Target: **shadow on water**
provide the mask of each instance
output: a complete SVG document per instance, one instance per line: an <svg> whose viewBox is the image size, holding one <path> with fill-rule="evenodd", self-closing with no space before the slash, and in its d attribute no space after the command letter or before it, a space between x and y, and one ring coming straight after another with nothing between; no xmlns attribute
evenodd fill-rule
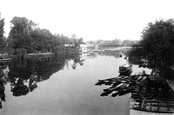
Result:
<svg viewBox="0 0 174 115"><path fill-rule="evenodd" d="M98 86L104 85L109 86L105 89L103 89L103 91L100 96L109 96L113 97L122 96L127 94L131 94L130 101L130 109L141 111L151 112L166 113L174 113L174 92L167 82L167 80L158 76L159 75L148 74L143 70L144 71L137 73L139 74L120 74L119 76L111 78L101 80L97 80L99 81L94 85L100 85ZM107 51L108 52L104 52L100 53L100 55L113 56L117 58L125 54L123 53L115 53ZM128 65L130 64L140 65L139 68L147 68L147 66L146 65L142 65L138 60L134 61L136 60L131 59L131 62L129 60ZM125 71L128 71L127 67L129 66L125 67Z"/></svg>
<svg viewBox="0 0 174 115"><path fill-rule="evenodd" d="M23 60L22 62L16 59L12 59L11 61L1 68L0 69L0 108L2 108L2 101L5 101L5 86L8 82L10 85L12 94L14 95L12 96L22 96L26 95L34 90L38 87L38 83L49 79L52 74L58 72L58 71L63 69L66 64L67 60L73 60L75 64L79 63L82 67L84 59L82 61L80 55L61 55L63 56L59 56L51 58L47 58L33 59L31 58L27 60Z"/></svg>

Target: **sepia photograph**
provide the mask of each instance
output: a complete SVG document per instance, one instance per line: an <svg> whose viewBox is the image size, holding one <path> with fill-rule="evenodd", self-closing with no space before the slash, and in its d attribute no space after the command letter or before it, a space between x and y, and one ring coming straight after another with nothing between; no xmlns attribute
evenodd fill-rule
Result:
<svg viewBox="0 0 174 115"><path fill-rule="evenodd" d="M0 15L0 115L174 115L174 0L0 0Z"/></svg>

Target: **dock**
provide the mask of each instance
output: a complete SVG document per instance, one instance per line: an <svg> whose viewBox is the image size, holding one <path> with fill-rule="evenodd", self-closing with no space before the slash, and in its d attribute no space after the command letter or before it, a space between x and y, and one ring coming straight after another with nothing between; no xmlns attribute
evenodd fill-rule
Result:
<svg viewBox="0 0 174 115"><path fill-rule="evenodd" d="M130 109L130 115L174 115L174 113L158 113L150 112L140 111L132 109Z"/></svg>
<svg viewBox="0 0 174 115"><path fill-rule="evenodd" d="M124 95L130 93L131 93L130 101L130 115L174 115L174 93L168 85L168 83L162 78L159 76L155 75L139 74L141 75L117 76L119 77L110 78L102 80L100 80L94 85L108 85L109 87L105 89L103 89L103 93L99 96L106 96L111 95L111 97L114 97Z"/></svg>

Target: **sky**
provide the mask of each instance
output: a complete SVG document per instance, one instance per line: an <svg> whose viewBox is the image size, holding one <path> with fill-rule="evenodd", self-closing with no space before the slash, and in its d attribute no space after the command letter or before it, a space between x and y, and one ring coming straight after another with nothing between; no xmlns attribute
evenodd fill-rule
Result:
<svg viewBox="0 0 174 115"><path fill-rule="evenodd" d="M10 30L10 22L14 16L22 17L26 17L28 19L33 21L38 24L40 28L44 28L49 30L54 34L63 34L70 37L74 34L79 38L83 37L84 41L103 39L104 40L110 40L119 39L123 40L127 39L134 40L141 40L141 33L146 26L149 22L153 22L160 19L167 19L174 18L174 11L173 0L0 0L1 7L0 5L1 18L5 18L5 34L7 37Z"/></svg>

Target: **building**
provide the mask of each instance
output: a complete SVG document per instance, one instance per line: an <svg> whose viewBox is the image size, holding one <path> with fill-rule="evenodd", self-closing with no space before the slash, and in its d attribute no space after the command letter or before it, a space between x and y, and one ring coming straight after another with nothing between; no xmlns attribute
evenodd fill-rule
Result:
<svg viewBox="0 0 174 115"><path fill-rule="evenodd" d="M87 51L87 47L85 43L81 44L80 45L80 50L83 52L81 53L86 53Z"/></svg>

